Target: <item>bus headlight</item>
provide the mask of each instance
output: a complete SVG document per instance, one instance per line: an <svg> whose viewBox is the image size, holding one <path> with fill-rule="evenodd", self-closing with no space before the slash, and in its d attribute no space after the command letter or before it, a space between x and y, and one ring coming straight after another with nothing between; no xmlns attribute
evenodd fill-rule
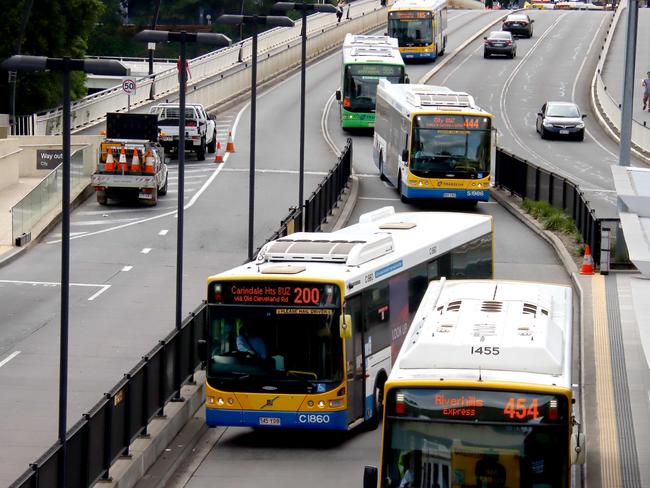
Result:
<svg viewBox="0 0 650 488"><path fill-rule="evenodd" d="M320 408L324 408L325 406L325 402L322 400L318 402L318 407Z"/></svg>
<svg viewBox="0 0 650 488"><path fill-rule="evenodd" d="M228 402L227 400L228 405L233 405L234 403L234 399L232 398L228 398Z"/></svg>
<svg viewBox="0 0 650 488"><path fill-rule="evenodd" d="M215 398L211 396L208 396L207 399L207 403L212 405L213 404L215 403Z"/></svg>
<svg viewBox="0 0 650 488"><path fill-rule="evenodd" d="M225 403L224 399L220 397L219 399L218 397L217 403L219 406L223 406Z"/></svg>
<svg viewBox="0 0 650 488"><path fill-rule="evenodd" d="M337 399L339 400L331 400L330 399L329 406L333 408L340 407L343 405L343 400L341 399Z"/></svg>
<svg viewBox="0 0 650 488"><path fill-rule="evenodd" d="M309 407L313 407L314 406L314 402L311 400L310 399L307 403L307 404Z"/></svg>

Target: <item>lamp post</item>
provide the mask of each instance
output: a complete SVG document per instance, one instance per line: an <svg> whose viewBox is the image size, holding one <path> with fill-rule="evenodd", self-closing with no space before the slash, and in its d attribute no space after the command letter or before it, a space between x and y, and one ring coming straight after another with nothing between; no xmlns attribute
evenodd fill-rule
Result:
<svg viewBox="0 0 650 488"><path fill-rule="evenodd" d="M253 26L252 45L252 64L251 87L251 114L250 137L250 164L249 187L249 214L248 237L248 259L253 260L254 193L255 179L255 132L256 110L256 91L257 69L257 38L259 25L291 27L295 24L289 17L281 16L236 15L226 14L221 16L216 19L215 23L232 25L239 25L248 24Z"/></svg>
<svg viewBox="0 0 650 488"><path fill-rule="evenodd" d="M59 470L59 487L65 487L67 479L66 443L68 352L69 275L70 237L70 129L70 71L80 71L92 74L116 76L128 76L128 69L116 60L98 60L65 58L51 58L40 56L15 55L2 62L2 68L11 71L41 71L46 70L61 71L63 75L63 121L62 140L63 158L62 165L63 171L62 180L62 248L60 348L59 395L59 408L58 431L61 452Z"/></svg>
<svg viewBox="0 0 650 488"><path fill-rule="evenodd" d="M301 34L302 42L301 65L301 85L300 98L301 102L300 111L300 132L299 155L299 195L298 208L303 209L304 203L304 157L305 135L305 98L306 76L306 68L307 14L315 12L327 12L332 13L336 12L336 8L330 4L314 4L303 2L278 2L274 4L273 9L279 11L297 10L301 12L302 16ZM301 211L300 230L303 230L304 216Z"/></svg>
<svg viewBox="0 0 650 488"><path fill-rule="evenodd" d="M144 42L180 42L179 77L179 132L178 155L178 181L177 224L177 252L176 275L176 303L175 326L177 330L181 330L182 318L183 248L184 204L184 175L185 153L185 117L187 72L186 67L186 44L189 42L207 44L219 47L224 47L230 45L230 39L222 34L210 33L190 33L186 32L143 30L135 35L136 40ZM175 374L174 383L178 388L176 400L180 400L180 370L178 366L180 357L180 350L176 347Z"/></svg>

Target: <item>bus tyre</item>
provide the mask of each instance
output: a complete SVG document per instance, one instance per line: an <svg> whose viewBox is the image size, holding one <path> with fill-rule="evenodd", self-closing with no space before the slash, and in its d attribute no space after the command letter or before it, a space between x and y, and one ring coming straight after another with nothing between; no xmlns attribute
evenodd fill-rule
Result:
<svg viewBox="0 0 650 488"><path fill-rule="evenodd" d="M379 161L380 181L387 181L387 178L384 174L383 169L383 154L380 153L379 160Z"/></svg>
<svg viewBox="0 0 650 488"><path fill-rule="evenodd" d="M375 385L373 393L373 412L371 417L367 420L366 425L367 430L375 430L379 425L383 412L383 398L384 394L383 387L383 383Z"/></svg>
<svg viewBox="0 0 650 488"><path fill-rule="evenodd" d="M407 203L409 202L409 198L408 198L403 194L402 189L402 182L401 173L399 173L398 176L398 192L402 203Z"/></svg>

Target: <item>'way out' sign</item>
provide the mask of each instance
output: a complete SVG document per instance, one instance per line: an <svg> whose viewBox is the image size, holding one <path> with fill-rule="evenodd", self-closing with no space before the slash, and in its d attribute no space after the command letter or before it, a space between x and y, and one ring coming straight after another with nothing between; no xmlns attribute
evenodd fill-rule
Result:
<svg viewBox="0 0 650 488"><path fill-rule="evenodd" d="M37 150L36 159L36 165L37 169L52 170L54 169L63 162L63 150Z"/></svg>

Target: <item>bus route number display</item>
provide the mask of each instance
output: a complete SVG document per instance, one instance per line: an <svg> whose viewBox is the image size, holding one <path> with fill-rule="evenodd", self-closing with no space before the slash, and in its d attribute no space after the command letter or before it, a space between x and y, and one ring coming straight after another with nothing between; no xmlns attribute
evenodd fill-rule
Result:
<svg viewBox="0 0 650 488"><path fill-rule="evenodd" d="M486 130L490 129L490 120L488 117L456 115L434 115L430 116L421 116L417 117L416 126L420 128L431 129L454 130Z"/></svg>
<svg viewBox="0 0 650 488"><path fill-rule="evenodd" d="M254 281L246 281L242 282L211 283L210 303L214 303L238 305L272 305L310 307L324 305L332 305L338 303L337 287L330 284L298 282Z"/></svg>
<svg viewBox="0 0 650 488"><path fill-rule="evenodd" d="M431 18L431 12L427 11L395 11L388 14L391 19L408 20L413 20Z"/></svg>

